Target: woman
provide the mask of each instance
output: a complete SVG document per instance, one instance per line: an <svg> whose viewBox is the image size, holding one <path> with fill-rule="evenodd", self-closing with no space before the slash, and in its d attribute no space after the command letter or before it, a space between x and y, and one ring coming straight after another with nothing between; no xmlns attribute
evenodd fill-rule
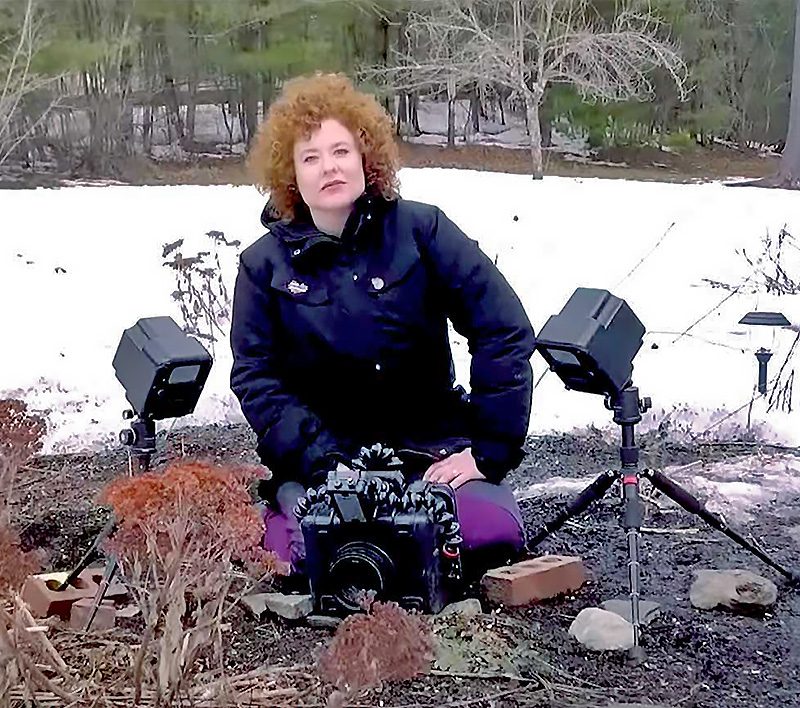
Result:
<svg viewBox="0 0 800 708"><path fill-rule="evenodd" d="M436 207L399 199L397 182L398 156L391 119L373 98L360 92L342 75L319 75L290 81L274 104L253 143L248 161L258 186L271 195L261 220L270 231L242 253L234 298L231 340L234 357L231 384L258 439L257 451L273 477L263 491L270 504L265 545L301 568L304 548L291 508L306 488L322 483L337 461L352 459L361 447L378 443L416 453L417 466L408 463L405 474L451 485L455 491L467 565L469 553L484 549L498 563L497 549L509 555L522 549L524 537L519 509L503 477L520 462L530 414L533 331L519 299L491 261ZM471 395L455 386L447 320L468 339L471 353Z"/></svg>

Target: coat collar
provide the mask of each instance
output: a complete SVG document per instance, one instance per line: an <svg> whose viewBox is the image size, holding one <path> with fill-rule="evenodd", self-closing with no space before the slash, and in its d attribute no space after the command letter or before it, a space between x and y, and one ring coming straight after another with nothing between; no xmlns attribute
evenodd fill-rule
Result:
<svg viewBox="0 0 800 708"><path fill-rule="evenodd" d="M341 238L326 234L317 229L309 216L301 216L290 221L274 219L269 202L262 213L262 221L279 240L284 243L289 250L290 258L294 261L305 258L312 249L315 253L319 247L339 247L344 244L356 244L371 222L376 222L389 204L385 199L373 196L365 192L354 203L354 207L345 225Z"/></svg>

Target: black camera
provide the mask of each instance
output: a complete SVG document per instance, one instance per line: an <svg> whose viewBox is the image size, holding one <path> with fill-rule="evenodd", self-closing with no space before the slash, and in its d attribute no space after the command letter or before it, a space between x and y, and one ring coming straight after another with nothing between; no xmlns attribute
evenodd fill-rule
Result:
<svg viewBox="0 0 800 708"><path fill-rule="evenodd" d="M462 591L461 539L453 491L448 485L419 481L407 483L402 472L402 462L391 449L376 445L371 448L363 448L350 467L342 465L328 475L326 484L307 491L295 509L305 541L306 565L315 611L327 614L342 615L364 610L371 600L393 601L405 608L436 614Z"/></svg>

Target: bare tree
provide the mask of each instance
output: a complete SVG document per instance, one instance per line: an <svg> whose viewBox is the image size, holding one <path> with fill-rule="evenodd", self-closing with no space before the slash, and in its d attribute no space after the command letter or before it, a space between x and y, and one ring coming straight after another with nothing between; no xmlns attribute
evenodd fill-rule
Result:
<svg viewBox="0 0 800 708"><path fill-rule="evenodd" d="M448 86L448 100L459 85L488 84L506 88L523 106L528 124L533 178L542 178L543 166L539 112L546 89L554 83L570 83L587 99L613 101L648 98L654 94L653 72L660 68L672 79L682 95L687 69L676 48L665 38L662 24L647 6L638 10L624 8L609 22L605 22L589 0L508 0L499 4L496 0L433 0L410 13L407 31L414 37L405 56L399 57L397 66L386 70L390 83L405 88L437 82Z"/></svg>
<svg viewBox="0 0 800 708"><path fill-rule="evenodd" d="M27 105L36 93L53 81L53 77L41 77L32 71L33 59L42 42L42 17L37 11L34 0L27 0L24 6L20 25L15 31L8 34L0 34L0 167L4 164L19 145L29 137L44 120L55 103L48 98L36 109L26 112ZM25 112L27 120L20 119Z"/></svg>

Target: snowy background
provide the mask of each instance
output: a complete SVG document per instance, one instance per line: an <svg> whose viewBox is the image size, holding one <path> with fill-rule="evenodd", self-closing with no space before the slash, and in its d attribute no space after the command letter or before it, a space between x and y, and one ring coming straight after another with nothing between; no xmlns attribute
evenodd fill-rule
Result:
<svg viewBox="0 0 800 708"><path fill-rule="evenodd" d="M537 332L579 286L603 288L626 300L649 331L635 361L634 382L655 404L642 426L669 424L671 434L739 438L748 422L760 439L800 444L798 412L769 409L766 399L753 399L757 370L754 352L760 345L772 348L771 379L782 369L780 386L791 376L796 330L746 327L737 323L750 310L778 310L800 326L800 299L796 296L775 297L764 292L765 277L743 255L755 260L763 253L765 238L776 242L782 229L800 239L800 200L796 193L708 184L684 185L629 181L549 177L537 183L525 176L455 170L419 169L401 171L403 197L436 203L495 260L519 294ZM191 256L204 250L220 257L222 279L232 294L238 252L264 233L258 218L265 199L252 187L105 187L0 191L0 293L3 342L0 359L0 395L20 397L49 418L46 452L87 450L115 442L126 400L110 364L123 331L142 317L168 315L183 325L179 306L172 296L178 281L162 252L165 245L183 237L182 255ZM567 431L592 425L616 430L600 397L567 391L536 353L533 360L536 381L531 432ZM165 426L244 420L228 387L231 358L224 331L212 348L216 363L194 414ZM800 279L800 251L792 238L784 239L782 263L789 275ZM456 337L454 348L460 382L468 386L467 344ZM240 246L217 244L205 234L216 229ZM727 283L739 291L710 286L705 279Z"/></svg>

